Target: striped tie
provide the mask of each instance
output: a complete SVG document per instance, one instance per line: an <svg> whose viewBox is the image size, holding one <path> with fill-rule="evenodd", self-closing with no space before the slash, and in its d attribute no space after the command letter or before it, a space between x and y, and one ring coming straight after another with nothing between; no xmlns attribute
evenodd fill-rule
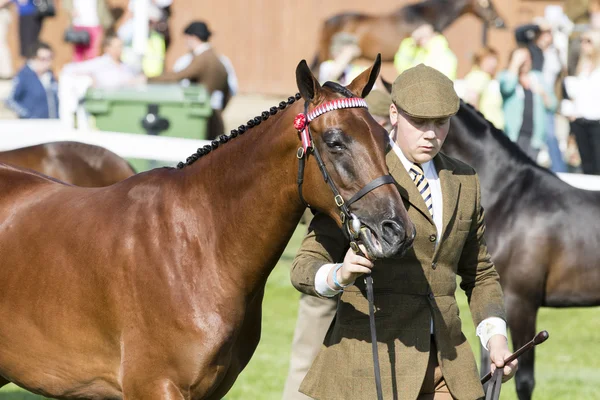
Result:
<svg viewBox="0 0 600 400"><path fill-rule="evenodd" d="M433 219L433 205L431 192L429 184L424 175L424 172L419 164L413 164L409 171L410 174L418 190L423 198L428 209Z"/></svg>

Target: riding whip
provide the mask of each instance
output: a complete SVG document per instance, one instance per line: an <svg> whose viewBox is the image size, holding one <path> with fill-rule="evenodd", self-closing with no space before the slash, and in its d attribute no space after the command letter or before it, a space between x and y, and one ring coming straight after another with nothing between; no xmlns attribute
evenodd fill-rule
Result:
<svg viewBox="0 0 600 400"><path fill-rule="evenodd" d="M492 379L492 381L487 388L485 400L498 400L499 398L503 374L503 368L497 368L493 374L490 372L484 376L481 380L482 385ZM516 359L537 345L542 343L549 338L548 332L544 330L538 333L533 339L504 360L505 364L509 363Z"/></svg>

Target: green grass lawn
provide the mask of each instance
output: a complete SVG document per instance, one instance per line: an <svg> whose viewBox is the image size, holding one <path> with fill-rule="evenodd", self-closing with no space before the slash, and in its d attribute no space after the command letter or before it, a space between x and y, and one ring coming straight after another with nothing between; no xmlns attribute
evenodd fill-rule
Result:
<svg viewBox="0 0 600 400"><path fill-rule="evenodd" d="M536 373L537 384L533 399L569 400L574 399L600 399L596 388L600 386L600 308L581 309L573 308L560 310L543 309L538 318L538 330L547 329L551 338L537 350ZM251 362L241 375L233 388L227 396L227 400L280 400L285 378L287 373L290 345L294 329L299 295L291 285L289 279L289 267L304 232L304 228L299 228L269 279L263 309L263 332L261 342ZM477 343L464 295L459 291L459 301L465 333L478 355ZM39 400L43 398L28 393L11 385L0 390L0 400ZM516 399L513 381L503 386L501 398L507 400Z"/></svg>

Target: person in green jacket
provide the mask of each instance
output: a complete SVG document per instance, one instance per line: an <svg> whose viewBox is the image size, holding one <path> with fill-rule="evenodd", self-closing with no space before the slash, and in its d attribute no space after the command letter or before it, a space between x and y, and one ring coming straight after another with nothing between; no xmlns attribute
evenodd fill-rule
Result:
<svg viewBox="0 0 600 400"><path fill-rule="evenodd" d="M435 31L432 25L424 24L413 31L412 35L401 42L399 49L394 58L394 66L399 74L410 68L414 67L422 63L439 71L452 80L456 80L457 70L457 58L450 48L447 39L441 34Z"/></svg>
<svg viewBox="0 0 600 400"><path fill-rule="evenodd" d="M540 149L545 142L546 128L546 112L552 112L556 110L557 102L553 89L546 84L540 71L535 71L531 69L532 64L531 57L527 48L518 48L511 53L508 69L501 72L498 79L503 100L503 108L505 119L505 132L512 141L517 143L525 153L535 161Z"/></svg>

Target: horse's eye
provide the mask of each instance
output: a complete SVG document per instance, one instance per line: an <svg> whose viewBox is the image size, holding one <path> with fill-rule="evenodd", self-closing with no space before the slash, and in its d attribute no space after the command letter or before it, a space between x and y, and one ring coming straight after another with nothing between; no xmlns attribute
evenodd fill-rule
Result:
<svg viewBox="0 0 600 400"><path fill-rule="evenodd" d="M328 147L330 149L334 151L342 151L346 149L346 146L342 143L338 141L327 141L326 144Z"/></svg>

